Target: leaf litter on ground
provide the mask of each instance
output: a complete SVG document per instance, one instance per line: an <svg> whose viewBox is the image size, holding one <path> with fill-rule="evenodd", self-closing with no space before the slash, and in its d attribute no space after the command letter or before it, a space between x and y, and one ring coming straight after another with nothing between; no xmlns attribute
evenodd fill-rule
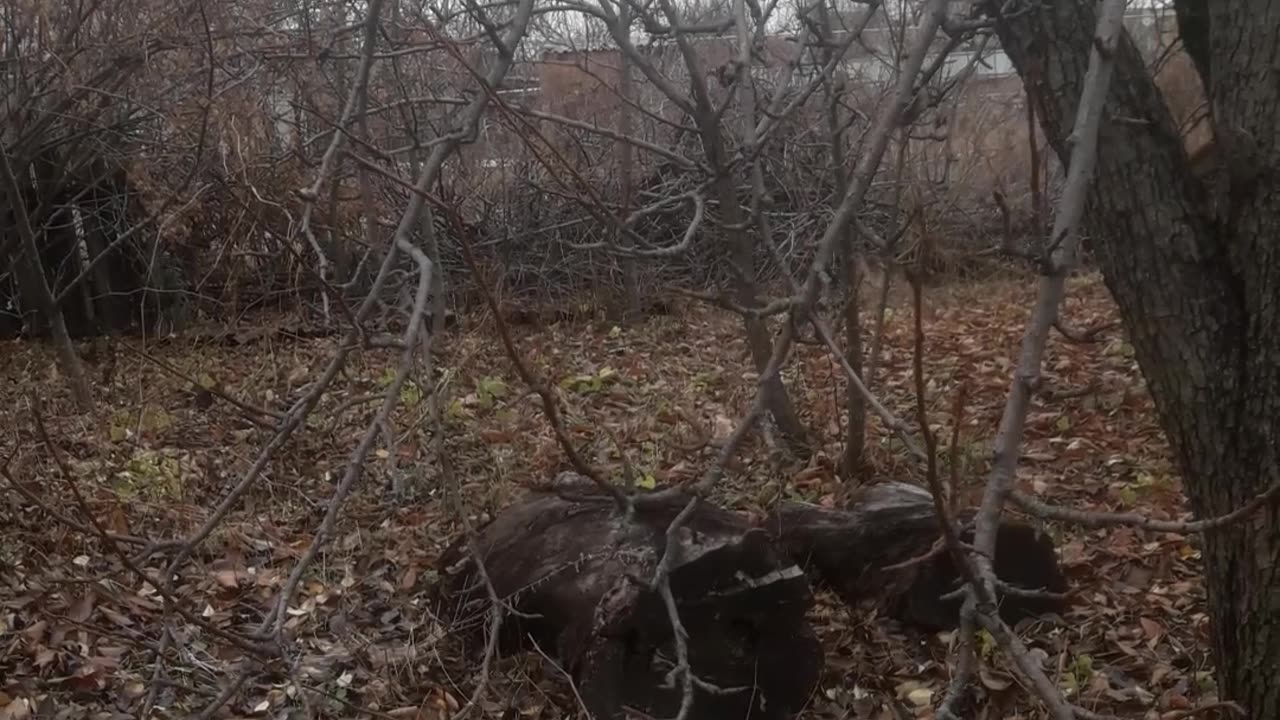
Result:
<svg viewBox="0 0 1280 720"><path fill-rule="evenodd" d="M447 718L469 695L472 681L452 623L431 613L435 558L462 529L443 492L424 400L435 387L447 391L446 442L472 522L481 523L566 465L535 400L515 375L490 326L466 320L442 340L434 377L415 376L392 423L393 443L372 459L331 544L312 568L286 621L298 671L259 677L226 708L224 717L275 717L297 706L300 692L323 717ZM155 587L140 581L94 535L68 527L21 494L6 490L0 503L0 717L126 717L150 703L156 717L184 717L203 706L245 654L204 629L167 613ZM88 526L31 423L26 395L36 389L89 508L109 531L152 539L181 538L196 528L252 461L271 434L226 402L202 402L196 388L130 353L118 353L96 386L102 419L77 416L60 383L48 383L49 351L38 343L7 342L0 386L0 424L10 428L11 471L48 509ZM755 379L736 318L698 306L628 327L580 322L517 328L518 347L565 400L567 430L592 460L620 481L628 464L643 487L697 478L753 397ZM1101 532L1050 525L1075 594L1068 617L1025 623L1017 629L1073 701L1099 713L1159 719L1215 700L1198 545L1194 538L1120 528ZM1165 519L1185 515L1181 488L1130 347L1117 327L1088 345L1052 338L1042 384L1029 418L1018 484L1042 499L1089 509L1139 509ZM347 374L178 579L177 595L211 626L243 633L258 624L315 530L353 444L377 408L375 402L355 403L335 418L344 402L379 392L396 358L390 352L356 355ZM992 281L932 289L927 295L927 401L939 438L950 441L953 399L963 384L968 395L957 450L961 502L977 501L1033 291L1025 281ZM921 633L819 591L813 617L827 654L826 673L805 718L928 718L947 687L956 633ZM821 349L803 344L783 376L815 439L815 453L806 463L781 459L756 437L745 444L717 491L717 500L751 515L781 495L838 505L842 489L835 472L843 434L843 376ZM137 347L245 402L282 413L336 345L333 338L229 344L197 339ZM535 653L499 661L485 713L550 719L577 712L561 671ZM912 417L910 309L899 300L889 318L875 392L896 415ZM974 718L1043 717L993 647L983 642ZM920 480L920 468L871 416L865 480ZM1062 315L1075 328L1115 322L1116 311L1099 279L1077 278ZM391 467L407 476L410 496L388 502ZM145 569L158 574L164 561L154 557Z"/></svg>

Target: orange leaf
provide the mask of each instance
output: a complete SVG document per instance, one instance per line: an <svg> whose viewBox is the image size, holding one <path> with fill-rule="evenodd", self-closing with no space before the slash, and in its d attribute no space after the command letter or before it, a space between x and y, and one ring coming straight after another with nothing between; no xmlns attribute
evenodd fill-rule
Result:
<svg viewBox="0 0 1280 720"><path fill-rule="evenodd" d="M1140 617L1139 622L1147 638L1152 641L1156 641L1164 634L1164 630L1160 623L1150 618Z"/></svg>
<svg viewBox="0 0 1280 720"><path fill-rule="evenodd" d="M507 431L487 429L480 432L481 437L487 444L506 444L511 442L512 438ZM584 432L588 431L584 429L579 431Z"/></svg>
<svg viewBox="0 0 1280 720"><path fill-rule="evenodd" d="M419 571L417 567L410 566L402 576L400 582L400 588L403 590L410 590L416 582L419 575Z"/></svg>

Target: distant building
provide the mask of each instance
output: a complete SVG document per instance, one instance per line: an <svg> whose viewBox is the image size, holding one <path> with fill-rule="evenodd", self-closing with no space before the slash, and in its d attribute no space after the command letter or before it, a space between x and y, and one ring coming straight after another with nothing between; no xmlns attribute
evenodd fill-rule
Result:
<svg viewBox="0 0 1280 720"><path fill-rule="evenodd" d="M978 168L966 170L965 181L973 184L975 195L989 197L990 188L1019 183L1018 176L1026 173L1027 135L1024 91L1011 62L993 35L985 40L973 39L952 50L934 81L939 88L967 72L962 91L949 100L944 119L948 137L941 147L927 149L923 161L938 165L927 173L940 181L952 179L963 158L984 157ZM622 61L618 49L606 46L576 49L547 49L509 78L498 93L514 105L567 119L585 126L617 131L623 105L620 93ZM854 5L832 21L835 46L847 47L836 71L860 106L869 109L895 76L899 56L910 44L917 27L900 28L881 11L867 19L868 6ZM768 35L753 51L752 71L763 97L786 82L794 89L805 85L822 71L823 57L811 41L805 48L795 32ZM637 108L633 112L633 132L652 142L670 147L680 135L672 127L690 122L637 67L632 69ZM689 36L697 70L711 81L707 83L716 102L723 102L739 52L737 36ZM1177 24L1168 9L1130 8L1124 22L1142 53L1153 60L1173 44ZM554 123L542 123L543 131L569 160L585 170L599 168L604 139ZM635 41L651 69L682 92L688 92L688 64L671 38ZM502 129L490 124L480 151L488 168L508 163L517 154ZM954 2L954 17L965 18L969 2ZM935 43L939 52L948 40L942 34ZM850 33L860 31L851 42Z"/></svg>

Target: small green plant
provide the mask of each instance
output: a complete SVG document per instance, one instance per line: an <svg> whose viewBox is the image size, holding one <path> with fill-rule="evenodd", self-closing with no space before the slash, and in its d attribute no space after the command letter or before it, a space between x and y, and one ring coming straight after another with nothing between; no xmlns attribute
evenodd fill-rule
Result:
<svg viewBox="0 0 1280 720"><path fill-rule="evenodd" d="M122 500L128 500L139 497L151 500L176 499L181 497L183 488L181 465L178 459L158 452L146 450L136 453L114 477L113 486L118 497Z"/></svg>
<svg viewBox="0 0 1280 720"><path fill-rule="evenodd" d="M393 382L396 375L396 369L391 367L385 368L376 381L379 387L386 388Z"/></svg>
<svg viewBox="0 0 1280 720"><path fill-rule="evenodd" d="M713 383L719 380L719 372L704 371L696 374L692 379L691 385L693 391L700 394L708 391Z"/></svg>
<svg viewBox="0 0 1280 720"><path fill-rule="evenodd" d="M989 660L996 650L997 646L993 636L986 630L982 629L977 632L976 636L977 640L979 657L985 660Z"/></svg>
<svg viewBox="0 0 1280 720"><path fill-rule="evenodd" d="M108 434L112 442L121 442L129 438L134 431L146 434L156 434L169 429L173 424L173 418L164 410L151 404L143 407L141 413L128 409L118 409L111 414L108 420Z"/></svg>
<svg viewBox="0 0 1280 720"><path fill-rule="evenodd" d="M1138 501L1138 494L1134 487L1126 485L1117 489L1117 495L1121 503L1127 507L1132 507L1136 505Z"/></svg>
<svg viewBox="0 0 1280 720"><path fill-rule="evenodd" d="M1116 488L1116 493L1122 504L1129 507L1136 506L1144 496L1149 496L1153 494L1168 490L1173 486L1169 477L1164 475L1156 475L1148 472L1142 471L1131 481L1123 484Z"/></svg>
<svg viewBox="0 0 1280 720"><path fill-rule="evenodd" d="M419 385L411 380L406 380L400 391L400 403L406 407L411 408L418 406L422 400L423 394Z"/></svg>
<svg viewBox="0 0 1280 720"><path fill-rule="evenodd" d="M445 410L446 416L449 420L458 421L468 419L471 415L464 405L462 399L458 398L453 398Z"/></svg>
<svg viewBox="0 0 1280 720"><path fill-rule="evenodd" d="M479 379L476 384L475 395L477 406L485 409L492 408L498 399L504 398L508 393L508 387L502 379L494 376L486 376Z"/></svg>
<svg viewBox="0 0 1280 720"><path fill-rule="evenodd" d="M606 366L594 373L568 377L561 382L561 387L567 390L581 394L593 394L598 393L618 380L618 375L616 371Z"/></svg>
<svg viewBox="0 0 1280 720"><path fill-rule="evenodd" d="M1073 657L1067 668L1067 674L1065 680L1071 690L1078 693L1085 687L1095 673L1093 659L1089 654L1081 654Z"/></svg>

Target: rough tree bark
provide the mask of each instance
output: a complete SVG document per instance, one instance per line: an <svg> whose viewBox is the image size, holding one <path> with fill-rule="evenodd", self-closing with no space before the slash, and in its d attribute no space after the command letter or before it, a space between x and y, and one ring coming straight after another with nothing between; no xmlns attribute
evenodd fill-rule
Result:
<svg viewBox="0 0 1280 720"><path fill-rule="evenodd" d="M756 279L756 241L749 230L750 213L739 198L721 115L711 94L707 78L713 75L685 35L676 32L675 41L689 75L690 96L688 104L708 166L716 177L710 185L711 194L719 204L720 219L730 248L735 303L743 307L756 307L761 304ZM794 455L808 455L807 432L796 411L780 374L776 374L764 382L762 389L766 408ZM748 349L757 372L764 372L772 356L773 346L772 334L765 318L744 314L743 319ZM663 12L672 25L678 25L681 18L670 0L659 0ZM751 83L747 67L738 67L736 73L748 73L739 80L744 85ZM747 120L752 122L754 113L750 113Z"/></svg>
<svg viewBox="0 0 1280 720"><path fill-rule="evenodd" d="M768 515L765 525L778 546L794 559L815 582L830 588L850 605L874 599L896 618L917 627L935 630L957 627L961 598L944 598L964 582L947 552L940 552L938 521L930 492L919 487L897 482L883 482L861 487L851 495L845 511L796 501L783 501ZM1069 588L1057 560L1052 540L1032 526L1005 520L997 531L996 576L1010 586L1061 595ZM1001 597L1000 614L1008 623L1047 613L1063 613L1067 604L1061 597ZM964 527L960 538L971 541L972 528ZM968 522L973 514L959 519Z"/></svg>
<svg viewBox="0 0 1280 720"><path fill-rule="evenodd" d="M1133 43L1127 37L1118 49L1106 121L1099 135L1098 164L1088 214L1097 261L1119 308L1182 473L1192 508L1201 518L1230 512L1276 482L1280 426L1280 248L1274 240L1280 228L1279 126L1280 84L1275 59L1280 49L1280 4L1269 0L1221 2L1182 0L1176 3L1187 45L1209 91L1221 173L1210 179L1195 174L1172 117ZM1206 534L1204 558L1215 655L1222 695L1247 707L1252 719L1280 717L1280 511L1272 506L1245 521ZM1044 5L1000 19L996 27L1004 49L1037 100L1042 128L1060 158L1068 157L1068 138L1086 69L1095 19L1094 3L1075 0ZM988 11L997 16L1003 3L986 2Z"/></svg>
<svg viewBox="0 0 1280 720"><path fill-rule="evenodd" d="M933 630L956 626L960 599L944 599L962 580L945 553L934 552L939 529L930 493L914 486L889 481L864 488L853 495L846 511L797 502L782 503L758 529L742 516L702 501L680 530L680 547L670 571L671 590L687 635L688 659L695 675L733 693L697 692L690 719L789 718L805 705L822 669L822 651L805 616L813 601L802 565L814 581L831 588L848 604L872 601L910 625ZM465 535L441 556L440 615L465 637L485 624L490 595L484 579L510 611L499 636L506 651L533 646L560 659L593 717L616 717L628 705L656 717L673 717L682 695L667 679L673 654L671 622L650 580L666 549L668 527L691 497L679 492L640 494L632 512L622 512L587 479L568 474L557 480L556 492L540 492L504 510L477 532L475 555ZM1061 593L1067 589L1051 540L1027 526L1007 521L1000 530L997 575L1011 586ZM1010 620L1063 610L1063 600L1005 597L1000 612ZM475 565L475 556L482 558L484 573Z"/></svg>
<svg viewBox="0 0 1280 720"><path fill-rule="evenodd" d="M683 700L680 686L667 680L676 659L671 627L664 601L649 583L666 550L666 530L690 498L677 495L624 513L583 479L561 486L578 495L598 494L577 500L542 493L506 509L479 531L475 542L486 572L480 573L464 536L441 557L443 592L440 616L465 629L468 617L483 625L489 607L485 576L498 597L518 614L508 617L500 634L506 651L532 645L558 658L575 683L580 699L593 718L619 718L628 706L655 717L674 717ZM734 514L702 502L680 530L680 549L670 567L670 589L685 630L691 672L726 692L696 691L690 718L734 720L745 717L786 719L802 708L816 685L822 665L822 650L805 616L813 600L803 573L770 545L768 535Z"/></svg>
<svg viewBox="0 0 1280 720"><path fill-rule="evenodd" d="M732 175L728 173L729 162L714 109L709 99L703 93L698 104L700 114L695 120L700 129L702 144L710 165L719 174L712 186L731 245L735 295L734 299L741 307L758 307L761 303L756 283L755 243L747 229L748 215L740 204ZM791 451L798 455L806 454L807 434L794 408L781 375L775 375L764 383L763 391L767 410L786 440ZM749 352L757 372L764 372L772 355L772 336L765 318L744 314L743 319ZM696 62L690 61L691 67L698 67Z"/></svg>

